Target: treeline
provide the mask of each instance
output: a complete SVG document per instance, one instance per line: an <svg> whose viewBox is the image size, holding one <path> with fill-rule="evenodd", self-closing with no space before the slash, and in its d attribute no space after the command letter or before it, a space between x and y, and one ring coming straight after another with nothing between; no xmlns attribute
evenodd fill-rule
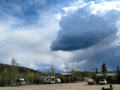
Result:
<svg viewBox="0 0 120 90"><path fill-rule="evenodd" d="M8 86L12 84L16 84L17 82L16 80L19 78L24 78L27 85L28 84L32 84L36 83L35 84L40 82L41 80L41 78L39 77L44 76L55 76L56 78L60 78L63 83L72 82L79 81L84 79L84 77L95 77L96 73L91 72L87 71L82 72L78 71L76 71L73 69L70 71L68 72L71 73L71 76L67 76L67 77L63 75L61 75L61 73L57 74L56 75L55 70L53 65L51 66L49 71L47 72L39 72L35 70L17 65L16 61L13 59L11 63L11 65L5 64L0 64L0 86Z"/></svg>
<svg viewBox="0 0 120 90"><path fill-rule="evenodd" d="M56 75L55 70L53 65L49 68L48 72L41 72L28 68L19 66L19 65L15 59L13 58L11 62L11 65L5 64L0 64L0 86L7 86L15 84L17 84L17 79L20 78L24 78L27 85L28 84L37 84L41 83L40 80L41 82L41 78L39 77L44 76L55 76L56 78L57 80L57 78L61 79L61 82L65 83L70 82L81 81L85 80L86 77L91 78L96 80L97 79L96 74L101 72L101 74L102 72L104 76L105 75L104 77L103 75L104 79L106 76L106 73L109 72L111 72L109 71L107 71L107 69L106 65L104 62L102 66L101 67L101 71L99 72L96 67L96 71L93 72L89 71L76 71L73 69L72 69L67 73L71 73L72 74L67 76L65 75L61 75L61 73L57 74ZM117 65L117 70L115 71L111 71L112 72L117 73L117 76L114 77L119 84L120 80L120 71L118 66Z"/></svg>
<svg viewBox="0 0 120 90"><path fill-rule="evenodd" d="M86 71L77 71L74 69L71 70L67 73L71 73L71 75L64 75L58 74L56 77L60 78L63 83L66 83L80 81L85 81L87 80L85 79L90 77L94 79L96 78L96 74L98 74L96 72Z"/></svg>
<svg viewBox="0 0 120 90"><path fill-rule="evenodd" d="M117 75L112 75L111 78L113 81L113 83L120 83L120 69L118 65L115 71L108 71L107 68L106 63L104 61L103 64L101 66L101 72L103 76L102 77L102 78L107 79L109 79L109 76L107 76L107 73L113 73ZM97 67L96 69L97 74L98 72Z"/></svg>
<svg viewBox="0 0 120 90"><path fill-rule="evenodd" d="M40 72L26 67L18 66L14 66L17 67L19 72L22 73L24 73L28 71L26 70L30 70L30 71L35 73L38 72ZM10 67L12 68L12 65L6 64L4 64L0 63L0 72L2 72L5 68Z"/></svg>
<svg viewBox="0 0 120 90"><path fill-rule="evenodd" d="M37 71L24 67L11 65L4 64L0 64L0 86L11 85L11 84L15 84L18 82L16 80L19 78L24 78L26 82L26 83L30 84L34 82L35 80L39 80L40 78L41 73Z"/></svg>

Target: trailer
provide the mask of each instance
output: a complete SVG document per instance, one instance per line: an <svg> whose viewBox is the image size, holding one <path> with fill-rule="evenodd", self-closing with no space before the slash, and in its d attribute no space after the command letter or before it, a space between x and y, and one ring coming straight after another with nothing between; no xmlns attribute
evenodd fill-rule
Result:
<svg viewBox="0 0 120 90"><path fill-rule="evenodd" d="M41 77L43 82L43 83L50 84L51 83L55 83L55 76L43 76Z"/></svg>

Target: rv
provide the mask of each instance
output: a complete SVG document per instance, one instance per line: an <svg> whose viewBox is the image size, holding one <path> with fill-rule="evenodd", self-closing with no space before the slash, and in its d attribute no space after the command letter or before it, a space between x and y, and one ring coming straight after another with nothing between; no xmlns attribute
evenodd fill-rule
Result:
<svg viewBox="0 0 120 90"><path fill-rule="evenodd" d="M51 83L55 83L55 76L43 76L41 77L43 82L44 83L48 84Z"/></svg>

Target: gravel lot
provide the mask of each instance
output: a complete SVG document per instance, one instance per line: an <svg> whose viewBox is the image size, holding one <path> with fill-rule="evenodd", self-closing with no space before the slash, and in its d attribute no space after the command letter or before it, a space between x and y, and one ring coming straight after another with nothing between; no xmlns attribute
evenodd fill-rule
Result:
<svg viewBox="0 0 120 90"><path fill-rule="evenodd" d="M109 88L109 84L105 85L87 85L87 82L78 82L76 83L67 83L53 84L48 84L34 85L29 85L21 86L7 87L0 87L0 90L101 90L102 87ZM113 90L120 90L120 84L113 84Z"/></svg>

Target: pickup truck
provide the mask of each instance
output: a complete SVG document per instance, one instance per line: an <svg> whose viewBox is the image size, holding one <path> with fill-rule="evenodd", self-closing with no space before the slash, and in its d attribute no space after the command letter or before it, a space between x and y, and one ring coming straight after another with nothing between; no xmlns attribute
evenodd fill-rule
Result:
<svg viewBox="0 0 120 90"><path fill-rule="evenodd" d="M88 85L94 85L95 83L96 82L92 79L88 79L87 81Z"/></svg>

